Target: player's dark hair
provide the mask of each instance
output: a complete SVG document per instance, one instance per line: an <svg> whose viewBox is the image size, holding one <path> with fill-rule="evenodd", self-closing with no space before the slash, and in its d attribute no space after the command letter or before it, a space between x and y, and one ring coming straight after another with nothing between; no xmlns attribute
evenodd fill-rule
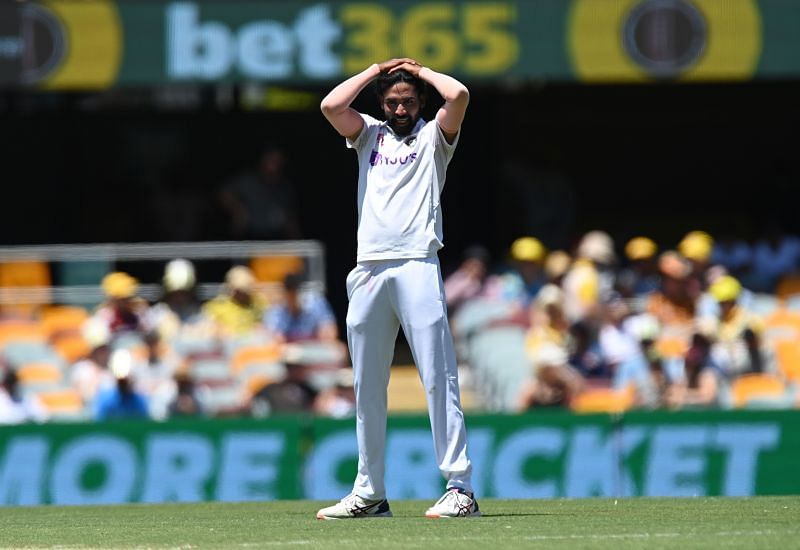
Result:
<svg viewBox="0 0 800 550"><path fill-rule="evenodd" d="M393 72L382 72L375 81L375 90L379 99L382 100L386 91L396 84L403 82L412 85L416 90L419 97L421 98L425 96L427 89L427 83L423 80L414 76L407 71L401 69Z"/></svg>

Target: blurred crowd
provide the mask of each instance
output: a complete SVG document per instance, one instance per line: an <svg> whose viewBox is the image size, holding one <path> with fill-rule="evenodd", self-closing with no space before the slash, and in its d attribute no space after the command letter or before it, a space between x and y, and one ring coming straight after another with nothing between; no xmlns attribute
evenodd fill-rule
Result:
<svg viewBox="0 0 800 550"><path fill-rule="evenodd" d="M715 237L704 231L691 231L672 247L661 251L655 241L643 235L618 244L604 231L591 231L582 236L573 250L549 250L534 236L519 237L510 247L508 261L499 266L492 265L487 250L478 245L465 250L463 263L445 279L446 296L460 360L489 411L522 411L539 407L564 407L579 411L622 411L634 408L657 409L760 407L787 408L799 405L797 386L800 376L800 238L775 231L753 245L739 240Z"/></svg>
<svg viewBox="0 0 800 550"><path fill-rule="evenodd" d="M463 379L477 406L489 412L517 412L554 406L581 412L619 412L631 409L658 409L759 407L788 408L800 406L800 238L776 232L753 244L693 230L667 250L643 235L617 244L602 230L583 234L573 250L548 250L538 238L526 235L513 241L504 262L493 263L487 250L479 245L466 249L462 263L445 277L445 294ZM187 259L175 259L164 266L160 298L151 302L140 296L140 282L126 272L111 272L101 281L105 300L94 309L62 305L44 307L25 319L0 319L0 423L148 418L156 421L178 417L265 416L292 412L343 418L354 414L353 380L347 350L329 301L304 279L302 271L290 271L270 293L248 265L231 266L217 296L205 302L197 298L195 266Z"/></svg>
<svg viewBox="0 0 800 550"><path fill-rule="evenodd" d="M0 374L0 423L57 420L102 420L126 418L164 419L187 416L265 416L284 413L309 413L338 417L353 414L352 376L336 321L327 299L305 282L302 273L290 273L283 279L279 292L265 293L251 269L243 264L230 268L217 296L204 302L197 298L195 268L189 260L175 259L164 267L162 297L151 304L139 295L139 282L126 272L111 272L101 281L105 301L91 311L77 306L53 306L41 310L31 318L0 321Z"/></svg>

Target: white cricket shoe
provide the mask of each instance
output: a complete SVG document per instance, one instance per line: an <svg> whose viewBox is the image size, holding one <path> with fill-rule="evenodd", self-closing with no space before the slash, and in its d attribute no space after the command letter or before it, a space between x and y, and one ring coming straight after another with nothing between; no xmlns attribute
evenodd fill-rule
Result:
<svg viewBox="0 0 800 550"><path fill-rule="evenodd" d="M368 501L354 494L350 494L334 505L319 510L316 515L317 519L327 520L376 517L393 517L387 499L372 501Z"/></svg>
<svg viewBox="0 0 800 550"><path fill-rule="evenodd" d="M481 515L478 504L473 494L459 488L450 488L445 493L433 506L426 511L426 517L432 518L477 517Z"/></svg>

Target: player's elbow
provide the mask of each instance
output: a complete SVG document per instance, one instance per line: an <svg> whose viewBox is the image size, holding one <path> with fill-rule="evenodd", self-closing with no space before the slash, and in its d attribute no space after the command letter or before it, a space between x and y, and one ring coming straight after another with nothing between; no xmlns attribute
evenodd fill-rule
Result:
<svg viewBox="0 0 800 550"><path fill-rule="evenodd" d="M320 105L320 109L322 113L326 116L333 114L334 110L334 107L328 97L326 97L321 101Z"/></svg>
<svg viewBox="0 0 800 550"><path fill-rule="evenodd" d="M467 105L469 101L470 95L469 90L463 85L461 85L452 91L452 95L445 101L455 104Z"/></svg>

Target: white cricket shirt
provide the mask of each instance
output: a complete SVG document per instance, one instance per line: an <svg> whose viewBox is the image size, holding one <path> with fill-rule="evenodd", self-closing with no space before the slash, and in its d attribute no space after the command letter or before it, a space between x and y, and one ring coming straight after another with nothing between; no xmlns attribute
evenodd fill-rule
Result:
<svg viewBox="0 0 800 550"><path fill-rule="evenodd" d="M442 215L440 205L440 196L445 182L446 170L455 150L460 132L452 144L448 144L437 122L419 119L413 131L408 136L397 136L387 122L380 121L368 115L360 114L366 124L354 142L347 141L347 146L355 149L358 155L359 173L357 200L358 211L357 250L357 262L392 259L424 258L434 255L443 245Z"/></svg>

